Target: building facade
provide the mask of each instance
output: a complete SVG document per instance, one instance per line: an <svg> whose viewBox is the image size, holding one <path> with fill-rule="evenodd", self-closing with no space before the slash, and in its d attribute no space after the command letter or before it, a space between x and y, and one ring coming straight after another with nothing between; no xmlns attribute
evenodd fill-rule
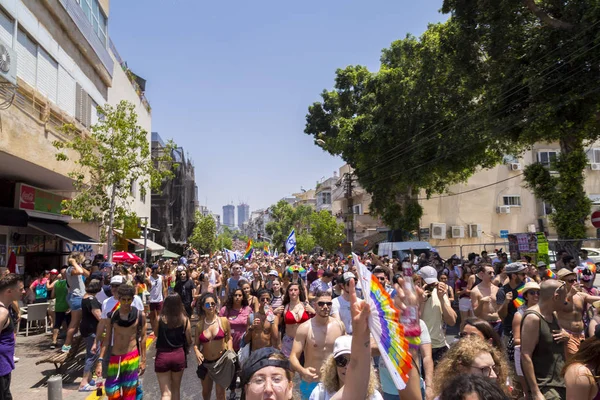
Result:
<svg viewBox="0 0 600 400"><path fill-rule="evenodd" d="M227 205L223 206L223 225L228 227L232 229L235 227L235 206L233 205Z"/></svg>
<svg viewBox="0 0 600 400"><path fill-rule="evenodd" d="M250 217L250 209L248 204L242 203L237 206L238 222L238 228L243 229L244 224L248 222Z"/></svg>
<svg viewBox="0 0 600 400"><path fill-rule="evenodd" d="M41 270L55 268L64 264L64 254L73 250L81 251L90 256L96 251L99 239L97 226L88 224L75 226L75 222L60 213L62 199L73 197L73 183L68 174L76 169L74 153L67 153L71 161L56 161L53 142L66 140L60 129L65 123L72 123L83 135L98 119L94 106L106 103L113 78L114 62L109 53L107 32L109 9L109 1L87 0L63 0L49 1L27 0L0 0L0 40L9 54L8 71L0 76L0 102L2 106L2 134L0 140L0 266L18 264L18 271L32 277Z"/></svg>
<svg viewBox="0 0 600 400"><path fill-rule="evenodd" d="M332 192L334 187L338 180L337 171L334 172L333 176L317 184L315 192L316 202L316 211L321 212L319 211L325 210L331 213L332 211Z"/></svg>
<svg viewBox="0 0 600 400"><path fill-rule="evenodd" d="M551 240L556 238L556 232L550 222L550 217L554 210L550 204L546 204L535 197L525 184L523 177L523 170L526 165L539 161L548 168L552 169L552 161L560 152L558 144L546 143L538 143L520 157L505 157L505 163L488 170L482 170L473 175L466 183L452 186L446 194L434 196L427 201L425 195L421 194L424 213L420 226L421 240L427 240L438 249L443 256L463 253L463 255L484 250L492 251L496 248L505 246L507 234L531 232L545 232ZM585 190L594 205L592 211L600 209L600 148L592 147L588 150L589 166L585 172L586 176ZM597 231L588 220L587 234L590 239L597 238ZM587 246L596 246L592 243Z"/></svg>

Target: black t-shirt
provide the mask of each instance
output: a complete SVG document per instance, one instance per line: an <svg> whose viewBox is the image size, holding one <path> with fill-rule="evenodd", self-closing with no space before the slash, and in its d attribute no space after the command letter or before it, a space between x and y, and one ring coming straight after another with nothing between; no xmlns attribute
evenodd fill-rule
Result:
<svg viewBox="0 0 600 400"><path fill-rule="evenodd" d="M181 298L184 305L191 305L193 298L193 290L195 286L192 280L188 278L185 282L179 281L175 284L174 291L179 294Z"/></svg>
<svg viewBox="0 0 600 400"><path fill-rule="evenodd" d="M508 305L507 312L507 316L503 320L503 333L506 335L510 335L512 331L512 323L517 309L512 300ZM513 289L510 284L506 284L499 289L496 298L498 307L500 307L504 301L507 293L512 292L513 294L513 300L518 298L518 293L517 288Z"/></svg>
<svg viewBox="0 0 600 400"><path fill-rule="evenodd" d="M94 315L92 310L97 309L101 309L101 305L99 301L94 297L87 297L82 300L82 318L80 326L80 332L83 337L87 337L96 332L98 321Z"/></svg>

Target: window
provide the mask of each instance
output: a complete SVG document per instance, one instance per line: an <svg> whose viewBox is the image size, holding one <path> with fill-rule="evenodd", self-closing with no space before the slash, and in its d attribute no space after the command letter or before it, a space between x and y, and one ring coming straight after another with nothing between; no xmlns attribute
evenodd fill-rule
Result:
<svg viewBox="0 0 600 400"><path fill-rule="evenodd" d="M546 202L542 202L542 208L543 214L544 216L551 215L554 211L554 207L552 207L552 205Z"/></svg>
<svg viewBox="0 0 600 400"><path fill-rule="evenodd" d="M101 41L104 46L107 42L107 19L100 8L98 0L80 0L78 1L81 6L83 10L85 15L92 26L94 31Z"/></svg>
<svg viewBox="0 0 600 400"><path fill-rule="evenodd" d="M136 189L137 183L133 178L130 183L130 193L132 197L135 197L136 195Z"/></svg>
<svg viewBox="0 0 600 400"><path fill-rule="evenodd" d="M591 148L593 149L589 149L586 153L590 164L599 163L600 163L600 148Z"/></svg>
<svg viewBox="0 0 600 400"><path fill-rule="evenodd" d="M556 162L558 156L558 152L556 151L539 151L537 154L538 158L538 162L540 162L543 166L548 168L552 168Z"/></svg>
<svg viewBox="0 0 600 400"><path fill-rule="evenodd" d="M353 214L360 215L362 215L362 205L360 204L353 206Z"/></svg>
<svg viewBox="0 0 600 400"><path fill-rule="evenodd" d="M520 207L521 205L521 199L519 195L506 195L508 196L503 196L503 206Z"/></svg>

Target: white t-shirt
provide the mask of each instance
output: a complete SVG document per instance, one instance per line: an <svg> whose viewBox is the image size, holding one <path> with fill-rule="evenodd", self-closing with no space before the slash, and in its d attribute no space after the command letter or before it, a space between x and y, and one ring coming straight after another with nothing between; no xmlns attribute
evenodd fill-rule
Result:
<svg viewBox="0 0 600 400"><path fill-rule="evenodd" d="M101 318L104 319L108 318L108 313L112 311L115 306L118 302L118 300L112 296L102 302ZM144 312L144 306L139 296L133 296L132 306L140 311Z"/></svg>
<svg viewBox="0 0 600 400"><path fill-rule="evenodd" d="M110 297L105 293L104 288L103 287L102 290L95 295L96 298L100 304L103 304L104 301Z"/></svg>
<svg viewBox="0 0 600 400"><path fill-rule="evenodd" d="M308 400L329 400L336 393L329 393L324 387L322 383L319 383L313 390ZM372 396L369 397L368 400L383 400L383 398L379 392L379 391L375 390Z"/></svg>
<svg viewBox="0 0 600 400"><path fill-rule="evenodd" d="M350 302L345 300L342 295L332 300L331 315L340 319L344 323L347 334L352 335L352 319L350 309Z"/></svg>
<svg viewBox="0 0 600 400"><path fill-rule="evenodd" d="M151 284L149 302L152 303L159 303L163 301L163 277L159 274L157 279L150 275L150 280Z"/></svg>

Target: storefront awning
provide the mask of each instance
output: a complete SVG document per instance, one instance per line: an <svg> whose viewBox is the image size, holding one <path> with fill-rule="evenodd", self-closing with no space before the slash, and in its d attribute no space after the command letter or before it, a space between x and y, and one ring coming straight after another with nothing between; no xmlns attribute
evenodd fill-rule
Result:
<svg viewBox="0 0 600 400"><path fill-rule="evenodd" d="M0 207L0 225L6 226L21 227L27 227L27 223L29 218L27 213L23 210L15 209L14 208Z"/></svg>
<svg viewBox="0 0 600 400"><path fill-rule="evenodd" d="M147 248L150 252L152 256L160 255L163 254L166 249L162 246L159 244L148 239L146 239L146 246ZM143 248L145 239L143 238L133 238L135 239L131 239L138 245L142 245L142 249L137 249L136 252L143 252Z"/></svg>
<svg viewBox="0 0 600 400"><path fill-rule="evenodd" d="M165 250L163 254L162 255L163 258L175 259L179 259L181 256L175 253L168 250Z"/></svg>
<svg viewBox="0 0 600 400"><path fill-rule="evenodd" d="M82 244L97 245L104 244L72 228L67 224L56 221L56 222L48 220L43 221L37 220L29 220L28 225L29 226L48 234L56 236L74 244Z"/></svg>

